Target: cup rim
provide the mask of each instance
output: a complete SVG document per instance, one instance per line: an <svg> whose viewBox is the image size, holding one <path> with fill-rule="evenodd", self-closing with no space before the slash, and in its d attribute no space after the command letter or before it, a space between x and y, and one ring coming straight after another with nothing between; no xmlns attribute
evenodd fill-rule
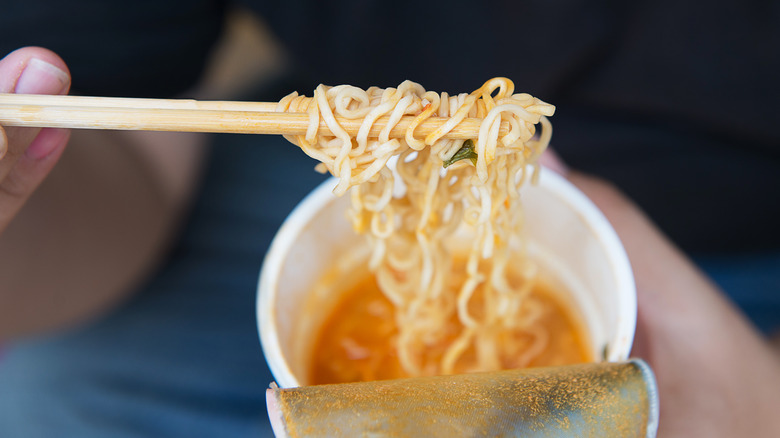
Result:
<svg viewBox="0 0 780 438"><path fill-rule="evenodd" d="M332 193L338 182L336 178L331 177L317 186L291 211L275 235L264 258L259 276L256 303L257 328L263 353L272 374L281 388L301 386L283 354L276 327L276 292L283 261L297 237L308 224L308 220L327 204L339 198ZM628 291L618 294L618 319L614 337L607 344L617 346L604 357L608 362L627 360L635 334L637 310L636 291L632 268L621 241L605 216L589 198L564 177L549 169L541 167L537 186L543 187L578 214L593 232L612 266L617 291Z"/></svg>

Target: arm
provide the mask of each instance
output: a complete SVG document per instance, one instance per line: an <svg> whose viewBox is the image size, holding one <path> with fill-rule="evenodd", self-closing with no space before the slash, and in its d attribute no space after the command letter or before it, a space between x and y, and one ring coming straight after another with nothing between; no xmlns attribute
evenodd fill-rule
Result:
<svg viewBox="0 0 780 438"><path fill-rule="evenodd" d="M563 174L592 200L605 214L619 235L631 262L637 286L638 312L637 333L632 354L644 358L653 368L657 376L661 413L658 437L695 436L780 436L780 420L775 409L780 405L780 359L768 343L727 299L724 295L680 250L676 248L628 198L608 183L576 172L569 172L560 162L544 163ZM556 159L549 154L544 160Z"/></svg>
<svg viewBox="0 0 780 438"><path fill-rule="evenodd" d="M203 154L203 137L196 134L132 133L74 131L68 143L68 132L61 130L35 130L31 128L6 128L8 152L0 162L0 273L0 340L74 324L99 314L124 297L149 274L164 253L192 193ZM30 65L43 65L35 58L49 64L43 68L62 78L56 71L67 72L65 65L57 56L43 49L27 48L14 52L0 62L0 92L57 93L46 77L32 76L27 89L19 90Z"/></svg>

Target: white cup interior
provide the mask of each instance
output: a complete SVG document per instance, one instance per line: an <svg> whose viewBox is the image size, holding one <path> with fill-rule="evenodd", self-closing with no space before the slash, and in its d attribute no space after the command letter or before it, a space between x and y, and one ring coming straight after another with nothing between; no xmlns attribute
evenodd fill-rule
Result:
<svg viewBox="0 0 780 438"><path fill-rule="evenodd" d="M636 320L636 293L631 269L622 245L609 223L591 201L565 179L551 171L542 168L538 185L524 184L522 191L529 255L568 292L585 325L595 358L611 361L627 360L632 344ZM331 193L336 181L331 178L309 194L288 217L278 232L268 251L260 274L257 304L258 327L263 351L279 387L293 387L307 384L312 340L327 313L327 298L317 283L333 268L334 263L362 243L362 237L355 234L346 218L349 197L336 197Z"/></svg>

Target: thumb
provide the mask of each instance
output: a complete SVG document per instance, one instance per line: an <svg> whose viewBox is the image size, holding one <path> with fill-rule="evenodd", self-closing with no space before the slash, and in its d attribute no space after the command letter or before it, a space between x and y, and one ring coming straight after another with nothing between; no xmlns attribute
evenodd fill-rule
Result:
<svg viewBox="0 0 780 438"><path fill-rule="evenodd" d="M62 152L69 136L69 131L60 129L16 128L6 128L4 132L0 126L0 233L5 228L21 207L54 166ZM17 50L0 60L0 92L26 94L66 94L70 85L70 76L64 62L55 53L41 48L31 47Z"/></svg>

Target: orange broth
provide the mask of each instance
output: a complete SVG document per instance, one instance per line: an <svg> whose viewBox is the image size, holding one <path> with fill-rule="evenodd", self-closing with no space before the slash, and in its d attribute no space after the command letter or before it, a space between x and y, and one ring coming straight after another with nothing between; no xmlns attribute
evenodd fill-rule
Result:
<svg viewBox="0 0 780 438"><path fill-rule="evenodd" d="M381 292L372 273L364 273L361 279L341 296L331 313L325 319L321 330L314 339L312 361L309 378L310 384L340 383L391 379L409 377L401 367L393 343L398 331L395 321L393 305ZM540 321L549 333L549 341L542 353L532 360L528 366L549 366L588 362L593 360L585 329L570 307L544 282L536 281L531 293L546 308ZM446 341L440 345L433 345L426 354L430 358L440 360L449 345ZM466 372L475 359L472 351L458 361L456 372ZM461 326L455 317L451 322L454 339Z"/></svg>

